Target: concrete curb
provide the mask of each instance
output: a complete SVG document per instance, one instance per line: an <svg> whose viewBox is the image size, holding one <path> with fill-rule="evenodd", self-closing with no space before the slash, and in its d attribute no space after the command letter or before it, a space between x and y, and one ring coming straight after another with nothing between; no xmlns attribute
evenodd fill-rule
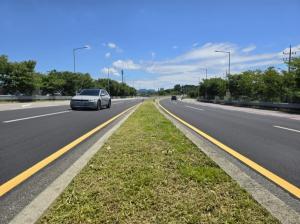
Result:
<svg viewBox="0 0 300 224"><path fill-rule="evenodd" d="M236 165L230 161L220 153L220 151L215 148L210 146L210 144L207 140L200 136L194 134L192 130L191 130L169 115L162 110L156 100L155 104L156 108L169 120L189 139L202 151L215 162L244 189L253 196L254 199L264 207L275 217L283 224L300 224L300 214L287 205L286 203L277 197L273 194L267 189L256 181L251 177L244 172Z"/></svg>
<svg viewBox="0 0 300 224"><path fill-rule="evenodd" d="M88 162L99 150L104 144L109 137L121 126L134 111L138 108L140 104L139 104L129 112L120 120L109 130L94 144L90 148L71 166L63 173L43 191L28 205L17 215L9 222L12 224L32 224L36 222L56 199L64 190L69 184L72 180L81 170Z"/></svg>

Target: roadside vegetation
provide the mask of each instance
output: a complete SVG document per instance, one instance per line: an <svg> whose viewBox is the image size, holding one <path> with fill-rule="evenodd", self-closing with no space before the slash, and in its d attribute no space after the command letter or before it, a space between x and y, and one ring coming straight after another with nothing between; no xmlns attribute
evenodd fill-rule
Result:
<svg viewBox="0 0 300 224"><path fill-rule="evenodd" d="M116 132L95 155L87 165L75 178L51 207L37 223L252 223L278 223L278 221L273 217L244 190L182 134L178 129L159 112L151 101L146 101L138 109Z"/></svg>
<svg viewBox="0 0 300 224"><path fill-rule="evenodd" d="M90 74L86 73L75 73L67 71L57 71L55 70L49 71L46 75L35 71L36 62L32 60L27 61L15 62L9 61L7 56L0 55L0 94L9 94L16 95L20 94L29 95L44 95L48 94L53 95L75 95L78 90L85 88L106 88L112 96L136 96L136 89L133 88L124 83L120 83L114 80L109 79L99 79L95 80L91 78Z"/></svg>
<svg viewBox="0 0 300 224"><path fill-rule="evenodd" d="M212 100L216 98L223 99L226 95L226 91L229 90L230 94L230 99L235 100L252 101L275 102L300 103L300 57L291 60L290 67L290 72L283 70L279 71L272 66L264 71L259 70L251 71L252 70L241 72L243 73L229 75L228 79L216 77L215 78L203 79L198 86L186 85L181 86L176 84L173 89L164 90L159 92L160 95L175 94L185 94L193 98L199 97L208 100Z"/></svg>

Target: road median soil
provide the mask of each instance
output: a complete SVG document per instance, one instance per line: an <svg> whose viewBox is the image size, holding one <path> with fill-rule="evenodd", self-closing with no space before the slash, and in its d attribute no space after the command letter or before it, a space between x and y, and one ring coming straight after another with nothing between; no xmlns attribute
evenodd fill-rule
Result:
<svg viewBox="0 0 300 224"><path fill-rule="evenodd" d="M278 223L278 221L210 159L203 153L157 110L151 101L145 101L94 156L87 165L74 179L62 194L38 222L43 223Z"/></svg>

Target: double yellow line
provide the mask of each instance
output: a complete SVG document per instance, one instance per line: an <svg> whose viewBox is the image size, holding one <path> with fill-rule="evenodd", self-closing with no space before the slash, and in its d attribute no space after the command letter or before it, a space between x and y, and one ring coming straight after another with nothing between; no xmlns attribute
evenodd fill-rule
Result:
<svg viewBox="0 0 300 224"><path fill-rule="evenodd" d="M39 162L34 165L6 182L0 186L0 197L2 196L11 190L42 169L57 159L88 138L111 123L118 118L133 108L137 106L138 105L136 105L127 109L119 114L115 116L83 135L57 151Z"/></svg>
<svg viewBox="0 0 300 224"><path fill-rule="evenodd" d="M158 102L158 104L164 111L177 120L203 137L219 147L234 157L253 169L257 172L264 176L278 185L293 195L298 198L300 198L300 188L292 184L280 177L270 171L258 164L244 156L233 149L229 147L202 131L183 120L172 113L165 108Z"/></svg>

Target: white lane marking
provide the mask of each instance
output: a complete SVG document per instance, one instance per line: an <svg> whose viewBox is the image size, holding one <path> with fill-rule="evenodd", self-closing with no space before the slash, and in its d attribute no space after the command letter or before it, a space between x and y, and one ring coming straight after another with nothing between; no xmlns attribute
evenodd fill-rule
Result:
<svg viewBox="0 0 300 224"><path fill-rule="evenodd" d="M112 104L117 104L122 103L124 102L112 102Z"/></svg>
<svg viewBox="0 0 300 224"><path fill-rule="evenodd" d="M282 129L291 131L300 133L300 130L293 129L285 127L279 126L273 126L273 127Z"/></svg>
<svg viewBox="0 0 300 224"><path fill-rule="evenodd" d="M28 107L32 105L31 103L27 104L22 105L23 109L25 107Z"/></svg>
<svg viewBox="0 0 300 224"><path fill-rule="evenodd" d="M22 118L12 120L4 121L2 122L5 123L9 123L25 120L32 119L41 117L50 116L58 114L67 113L71 111L60 111L62 112L58 112L45 114L34 116Z"/></svg>
<svg viewBox="0 0 300 224"><path fill-rule="evenodd" d="M203 111L203 109L190 106L184 106L186 107L198 110Z"/></svg>

